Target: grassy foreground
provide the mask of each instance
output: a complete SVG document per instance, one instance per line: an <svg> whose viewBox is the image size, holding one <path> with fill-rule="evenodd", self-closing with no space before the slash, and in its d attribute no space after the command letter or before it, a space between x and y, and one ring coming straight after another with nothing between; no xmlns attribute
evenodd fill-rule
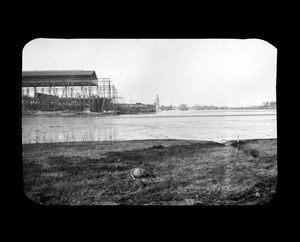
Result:
<svg viewBox="0 0 300 242"><path fill-rule="evenodd" d="M236 142L230 140L225 144L206 141L170 140L148 140L101 142L80 142L37 144L23 144L23 169L24 191L29 198L39 204L48 205L52 204L59 205L162 205L244 205L265 204L269 202L276 192L277 176L277 139L262 139L258 140L240 140L238 152L236 152ZM130 168L139 167L154 173L155 178L134 180L130 175Z"/></svg>

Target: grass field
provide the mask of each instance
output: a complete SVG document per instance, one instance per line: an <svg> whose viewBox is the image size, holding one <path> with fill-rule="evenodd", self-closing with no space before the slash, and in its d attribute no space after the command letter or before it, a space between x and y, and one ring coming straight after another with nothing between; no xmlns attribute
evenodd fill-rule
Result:
<svg viewBox="0 0 300 242"><path fill-rule="evenodd" d="M101 142L82 142L35 144L23 144L23 169L24 191L31 200L37 203L45 205L184 205L246 205L265 204L271 201L276 191L277 177L277 139L261 139L259 140L243 140L239 142L238 150L236 150L236 142L230 140L225 144L206 141L168 140L148 140ZM156 178L134 180L130 175L130 170L136 166L152 172ZM157 145L163 146L158 150Z"/></svg>

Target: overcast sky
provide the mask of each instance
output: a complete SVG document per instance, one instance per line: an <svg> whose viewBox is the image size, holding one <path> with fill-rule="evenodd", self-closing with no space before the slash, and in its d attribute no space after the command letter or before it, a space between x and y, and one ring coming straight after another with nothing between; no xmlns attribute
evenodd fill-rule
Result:
<svg viewBox="0 0 300 242"><path fill-rule="evenodd" d="M238 106L259 105L266 101L276 101L276 77L277 49L266 41L258 39L248 39L244 40L234 39L48 39L38 38L27 43L23 49L23 70L95 70L98 78L110 78L120 94L127 103L131 102L153 103L156 95L160 96L160 105L178 105L182 103L192 106L196 104L203 105L229 106L233 107Z"/></svg>

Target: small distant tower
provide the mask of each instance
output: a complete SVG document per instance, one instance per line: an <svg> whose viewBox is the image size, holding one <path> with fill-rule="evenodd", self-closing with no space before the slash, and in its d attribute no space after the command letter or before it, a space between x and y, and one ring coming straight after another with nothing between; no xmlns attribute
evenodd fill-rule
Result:
<svg viewBox="0 0 300 242"><path fill-rule="evenodd" d="M159 99L159 95L156 95L156 104L159 109L160 106Z"/></svg>
<svg viewBox="0 0 300 242"><path fill-rule="evenodd" d="M156 99L155 103L156 107L156 111L159 111L160 109L159 95L156 95Z"/></svg>

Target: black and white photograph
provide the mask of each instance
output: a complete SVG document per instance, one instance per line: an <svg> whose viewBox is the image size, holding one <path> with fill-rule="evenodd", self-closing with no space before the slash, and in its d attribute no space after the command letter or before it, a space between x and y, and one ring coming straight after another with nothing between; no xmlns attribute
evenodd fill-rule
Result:
<svg viewBox="0 0 300 242"><path fill-rule="evenodd" d="M255 38L238 39L232 38L98 38L69 38L35 38L24 46L22 53L21 109L22 115L22 156L23 190L29 200L37 205L98 206L252 206L270 204L276 195L278 170L277 165L277 48L266 40Z"/></svg>

